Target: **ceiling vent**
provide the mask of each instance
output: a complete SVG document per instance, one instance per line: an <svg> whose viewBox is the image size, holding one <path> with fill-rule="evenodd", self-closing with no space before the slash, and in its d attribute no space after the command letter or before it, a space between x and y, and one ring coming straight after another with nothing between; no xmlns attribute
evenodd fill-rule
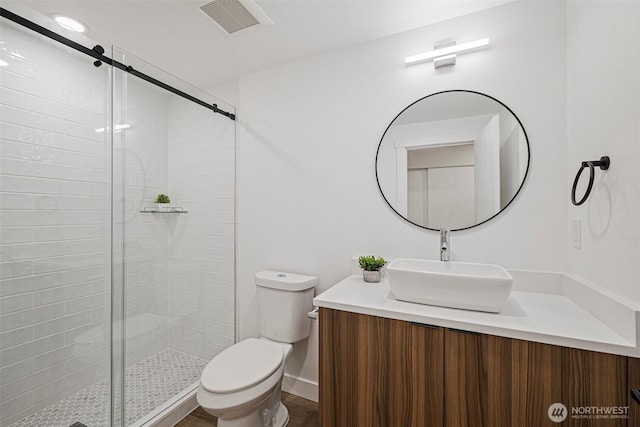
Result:
<svg viewBox="0 0 640 427"><path fill-rule="evenodd" d="M251 0L215 0L200 6L200 9L216 23L221 28L229 35L233 34L241 30L261 24L271 25L273 23L260 8Z"/></svg>

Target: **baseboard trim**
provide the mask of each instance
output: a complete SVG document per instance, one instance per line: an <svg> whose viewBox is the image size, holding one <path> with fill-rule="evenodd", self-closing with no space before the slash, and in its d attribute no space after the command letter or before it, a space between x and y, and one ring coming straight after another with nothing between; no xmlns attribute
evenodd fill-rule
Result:
<svg viewBox="0 0 640 427"><path fill-rule="evenodd" d="M315 402L318 402L318 383L305 379L285 374L283 379L282 388L283 391L296 395Z"/></svg>

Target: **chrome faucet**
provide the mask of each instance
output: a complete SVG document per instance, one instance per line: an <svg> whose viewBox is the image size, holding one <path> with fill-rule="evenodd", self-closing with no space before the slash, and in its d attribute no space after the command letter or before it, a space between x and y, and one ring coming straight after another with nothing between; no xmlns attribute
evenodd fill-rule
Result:
<svg viewBox="0 0 640 427"><path fill-rule="evenodd" d="M445 229L440 229L440 261L449 261L450 255L450 231Z"/></svg>

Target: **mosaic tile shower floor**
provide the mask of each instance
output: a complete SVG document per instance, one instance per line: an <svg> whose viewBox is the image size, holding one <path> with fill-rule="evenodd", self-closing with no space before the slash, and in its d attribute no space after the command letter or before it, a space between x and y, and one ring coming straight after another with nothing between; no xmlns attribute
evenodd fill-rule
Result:
<svg viewBox="0 0 640 427"><path fill-rule="evenodd" d="M198 379L207 361L171 349L167 349L128 368L126 372L126 411L127 425L131 425L168 400ZM10 427L69 427L75 422L80 422L89 427L108 427L108 400L109 396L108 381L105 380L91 386L27 417Z"/></svg>

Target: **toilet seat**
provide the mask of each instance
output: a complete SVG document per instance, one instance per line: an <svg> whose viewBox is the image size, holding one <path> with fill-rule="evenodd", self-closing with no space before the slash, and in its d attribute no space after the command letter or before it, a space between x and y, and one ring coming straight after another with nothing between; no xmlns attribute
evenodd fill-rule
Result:
<svg viewBox="0 0 640 427"><path fill-rule="evenodd" d="M268 341L250 338L229 347L219 354L206 365L201 376L201 387L210 393L221 394L228 394L248 389L270 377L283 364L284 354L281 347Z"/></svg>

